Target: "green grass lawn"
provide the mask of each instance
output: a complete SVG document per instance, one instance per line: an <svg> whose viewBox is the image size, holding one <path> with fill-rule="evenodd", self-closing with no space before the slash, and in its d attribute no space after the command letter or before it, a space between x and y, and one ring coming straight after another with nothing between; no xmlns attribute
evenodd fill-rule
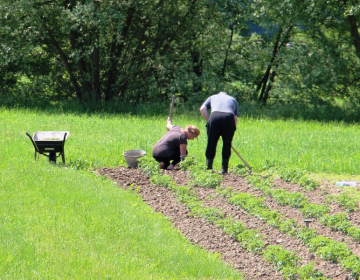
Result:
<svg viewBox="0 0 360 280"><path fill-rule="evenodd" d="M142 120L132 117L111 117L76 115L54 115L36 112L2 110L0 114L0 138L2 150L0 154L0 273L4 278L15 279L218 279L242 279L237 273L221 262L219 255L208 253L191 244L177 231L165 217L152 211L135 193L121 189L109 180L98 176L89 169L95 166L124 164L122 152L135 146L150 149L152 135L139 137L137 127L142 126L147 132L151 131ZM25 133L45 130L70 130L70 136L65 145L65 151L68 167L49 164L48 159L42 156L38 161L34 161L34 148ZM154 121L149 119L147 125Z"/></svg>
<svg viewBox="0 0 360 280"><path fill-rule="evenodd" d="M153 145L166 131L166 116L147 116L96 114L65 114L3 108L0 113L0 226L0 275L12 279L76 278L171 279L229 279L241 277L218 260L220 256L207 253L192 245L179 234L164 217L151 211L136 194L121 189L109 180L96 176L91 170L97 167L126 165L122 153L131 149L144 149L150 158ZM336 123L323 124L318 122L280 121L240 118L233 145L254 170L260 171L267 160L282 162L289 166L308 170L317 176L337 179L359 178L359 126ZM39 161L34 161L34 148L25 133L46 130L70 130L70 135L65 145L67 167L49 164L47 159L41 155ZM188 152L205 165L205 151L206 143L205 122L197 112L190 114L180 114L175 111L173 123L183 126L190 124L197 125L201 131L200 138L189 142ZM221 158L221 145L220 141L214 167L220 170ZM229 167L243 163L233 152Z"/></svg>

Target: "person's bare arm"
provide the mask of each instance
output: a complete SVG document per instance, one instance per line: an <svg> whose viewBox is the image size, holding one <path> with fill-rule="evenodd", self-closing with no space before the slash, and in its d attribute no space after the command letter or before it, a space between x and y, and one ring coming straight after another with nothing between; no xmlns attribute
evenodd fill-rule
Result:
<svg viewBox="0 0 360 280"><path fill-rule="evenodd" d="M172 122L172 118L171 120L168 116L166 127L168 131L169 130L173 127Z"/></svg>
<svg viewBox="0 0 360 280"><path fill-rule="evenodd" d="M185 144L180 144L180 156L186 156L186 149L187 145Z"/></svg>
<svg viewBox="0 0 360 280"><path fill-rule="evenodd" d="M185 156L186 156L186 150L187 144L180 144L180 157ZM167 170L174 170L174 167L171 163L167 168Z"/></svg>
<svg viewBox="0 0 360 280"><path fill-rule="evenodd" d="M203 104L200 108L200 111L205 120L208 121L209 117L208 110L206 106L204 105Z"/></svg>
<svg viewBox="0 0 360 280"><path fill-rule="evenodd" d="M234 116L235 126L237 126L237 120L238 118L235 114Z"/></svg>

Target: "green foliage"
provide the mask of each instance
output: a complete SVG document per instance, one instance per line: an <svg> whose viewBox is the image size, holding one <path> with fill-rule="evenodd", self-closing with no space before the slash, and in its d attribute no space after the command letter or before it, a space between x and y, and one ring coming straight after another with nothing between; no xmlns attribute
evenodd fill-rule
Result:
<svg viewBox="0 0 360 280"><path fill-rule="evenodd" d="M290 236L296 235L296 231L298 227L295 220L293 219L289 219L281 222L279 226L279 230L286 233Z"/></svg>
<svg viewBox="0 0 360 280"><path fill-rule="evenodd" d="M345 214L343 213L337 213L339 214L329 215L325 215L321 217L320 221L329 227L334 230L340 231L346 233L348 228L352 226L351 222L349 222Z"/></svg>
<svg viewBox="0 0 360 280"><path fill-rule="evenodd" d="M253 209L254 212L258 215L270 225L277 228L280 227L285 219L284 220L285 217L280 213L275 210L272 210L272 211L266 208L262 209Z"/></svg>
<svg viewBox="0 0 360 280"><path fill-rule="evenodd" d="M218 221L218 220L223 218L225 216L224 215L221 210L218 209L213 207L204 207L202 202L197 198L193 196L189 195L185 196L179 197L181 202L185 204L191 211L194 216L203 218L207 221L212 222Z"/></svg>
<svg viewBox="0 0 360 280"><path fill-rule="evenodd" d="M239 206L240 207L250 211L253 209L260 209L264 208L264 203L263 205L264 198L257 198L251 194L245 193L237 193L228 199L229 202Z"/></svg>
<svg viewBox="0 0 360 280"><path fill-rule="evenodd" d="M242 247L246 248L248 251L257 252L262 251L265 246L265 244L263 240L264 236L260 235L257 230L249 229L245 229L247 230L244 230L240 233L236 235L236 239L240 242Z"/></svg>
<svg viewBox="0 0 360 280"><path fill-rule="evenodd" d="M256 189L260 190L265 193L267 194L272 192L272 190L271 190L273 186L272 180L269 178L264 178L260 176L253 175L247 177L247 181Z"/></svg>
<svg viewBox="0 0 360 280"><path fill-rule="evenodd" d="M198 163L195 159L195 157L187 156L184 161L180 162L179 165L180 169L183 170L188 170L190 171L200 169L200 167Z"/></svg>
<svg viewBox="0 0 360 280"><path fill-rule="evenodd" d="M351 275L354 279L358 279L360 276L360 257L355 255L353 255L346 258L345 258L339 262L344 266L344 268L349 270L351 271Z"/></svg>
<svg viewBox="0 0 360 280"><path fill-rule="evenodd" d="M297 269L296 269L298 261L301 259L292 252L288 251L277 245L269 245L271 246L267 246L265 250L263 251L263 255L264 259L271 263L275 268L277 270L278 270L286 272L286 276L285 274L284 277L292 279L295 279L295 276Z"/></svg>
<svg viewBox="0 0 360 280"><path fill-rule="evenodd" d="M221 228L224 232L228 234L232 237L236 237L239 234L246 230L246 226L241 222L237 221L235 223L231 217L229 217L229 218L216 221L215 223L217 227Z"/></svg>
<svg viewBox="0 0 360 280"><path fill-rule="evenodd" d="M308 177L309 176L304 175L297 181L293 181L293 183L297 183L298 184L303 188L307 190L315 190L318 186L319 188L319 182L318 182L313 179Z"/></svg>
<svg viewBox="0 0 360 280"><path fill-rule="evenodd" d="M195 211L195 213L197 213L199 215L198 213L201 213L201 216L206 220L210 222L213 222L223 218L224 216L224 215L221 210L218 209L213 207L203 207L199 209L201 210L199 211Z"/></svg>
<svg viewBox="0 0 360 280"><path fill-rule="evenodd" d="M354 226L350 226L346 228L346 231L349 236L353 237L355 241L360 242L360 229Z"/></svg>
<svg viewBox="0 0 360 280"><path fill-rule="evenodd" d="M218 193L224 197L226 198L230 198L232 195L232 188L230 187L226 187L226 188L219 186L221 187L219 187L216 189L217 193Z"/></svg>
<svg viewBox="0 0 360 280"><path fill-rule="evenodd" d="M275 190L271 190L270 195L281 205L289 205L292 207L300 208L304 206L307 202L307 200L303 194L298 192L290 193L289 191L282 189L277 189Z"/></svg>
<svg viewBox="0 0 360 280"><path fill-rule="evenodd" d="M357 120L359 116L358 95L359 49L355 43L360 35L352 31L358 24L357 14L359 7L355 1L326 3L327 13L323 13L324 2L320 1L307 1L300 4L294 0L283 3L276 1L237 2L200 0L195 2L169 1L165 2L139 1L120 5L115 1L73 2L44 2L40 4L27 0L3 0L0 5L0 26L5 26L0 31L1 40L0 87L3 97L18 105L19 99L23 104L32 103L33 97L47 98L47 104L63 99L97 103L101 100L115 100L136 104L154 101L160 103L168 100L170 95L175 94L188 104L199 104L205 96L220 88L232 93L240 100L254 101L260 98L271 108L261 107L259 111L267 111L270 116L290 117L300 119ZM260 104L250 104L243 109L246 116L253 112ZM260 93L265 93L269 96L265 99ZM139 22L136 18L145 19Z"/></svg>
<svg viewBox="0 0 360 280"><path fill-rule="evenodd" d="M334 195L330 195L327 197L329 200L330 201L336 201L339 205L343 207L347 210L351 212L359 208L359 205L357 197L351 195L350 193L346 192L336 196Z"/></svg>
<svg viewBox="0 0 360 280"><path fill-rule="evenodd" d="M149 177L151 177L160 173L160 171L159 162L158 162L152 157L142 157L137 161L139 161L138 166L143 170L141 171Z"/></svg>
<svg viewBox="0 0 360 280"><path fill-rule="evenodd" d="M304 216L304 217L309 218L320 218L324 216L325 214L329 213L330 209L329 207L325 205L321 205L312 203L307 203L309 204L305 204L300 210Z"/></svg>
<svg viewBox="0 0 360 280"><path fill-rule="evenodd" d="M149 181L159 186L169 188L176 193L179 201L187 206L191 211L193 216L201 217L210 222L214 222L223 219L224 215L221 210L213 207L205 207L200 199L196 197L193 190L189 187L185 186L176 185L172 178L168 175L164 174L159 174L151 177Z"/></svg>
<svg viewBox="0 0 360 280"><path fill-rule="evenodd" d="M245 177L249 175L249 170L247 166L240 164L239 164L231 169L231 173L238 175L242 177Z"/></svg>
<svg viewBox="0 0 360 280"><path fill-rule="evenodd" d="M287 168L283 168L279 171L280 175L280 179L281 178L288 182L293 182L297 181L300 178L305 174L305 171L298 169Z"/></svg>
<svg viewBox="0 0 360 280"><path fill-rule="evenodd" d="M327 278L323 277L323 273L314 268L314 262L312 262L310 263L299 268L298 268L297 272L299 279L310 279L327 280L325 279Z"/></svg>
<svg viewBox="0 0 360 280"><path fill-rule="evenodd" d="M297 236L306 244L307 244L311 241L310 240L314 239L317 235L316 236L316 231L314 229L306 228L302 228L298 231Z"/></svg>
<svg viewBox="0 0 360 280"><path fill-rule="evenodd" d="M171 176L164 174L166 175L162 175L158 174L159 175L155 175L151 176L150 181L151 183L161 187L170 188L172 188L175 184Z"/></svg>
<svg viewBox="0 0 360 280"><path fill-rule="evenodd" d="M204 171L206 170L192 170L191 174L190 175L191 180L189 183L190 186L197 187L211 188L215 188L219 187L222 180L222 178L220 174L214 173L210 170Z"/></svg>
<svg viewBox="0 0 360 280"><path fill-rule="evenodd" d="M70 159L68 163L68 166L76 170L84 170L89 171L102 167L103 162L94 162L87 159L80 159L72 160Z"/></svg>
<svg viewBox="0 0 360 280"><path fill-rule="evenodd" d="M308 175L307 171L301 170L298 168L292 169L294 168L288 168L284 167L279 169L280 178L284 179L286 181L296 183L298 184L305 189L312 190L316 189L319 185L319 183L312 179L308 177Z"/></svg>
<svg viewBox="0 0 360 280"><path fill-rule="evenodd" d="M338 261L347 257L351 255L351 251L348 249L344 243L339 243L334 241L327 237L322 236L318 236L308 241L308 246L311 251L313 251L323 259L328 260L334 262L338 262Z"/></svg>
<svg viewBox="0 0 360 280"><path fill-rule="evenodd" d="M338 262L343 259L345 259L351 255L351 253L350 249L348 249L344 243L330 242L325 246L321 246L317 249L316 254L320 256L322 259L331 261L332 262Z"/></svg>

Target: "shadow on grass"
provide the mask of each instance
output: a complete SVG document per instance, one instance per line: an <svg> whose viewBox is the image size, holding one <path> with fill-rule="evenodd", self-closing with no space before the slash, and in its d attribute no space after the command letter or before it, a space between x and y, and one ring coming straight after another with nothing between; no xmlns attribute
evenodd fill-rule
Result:
<svg viewBox="0 0 360 280"><path fill-rule="evenodd" d="M55 101L43 98L33 99L15 99L7 100L0 97L0 103L3 108L14 109L26 109L45 112L52 114L67 113L93 115L96 114L126 114L140 116L161 116L168 115L171 99L170 97L167 103L162 101L156 102L146 102L141 104L116 102L89 102L83 103L76 101ZM320 104L316 103L283 103L279 102L264 106L254 101L243 101L239 103L241 117L245 117L257 119L288 120L300 120L326 122L333 122L356 123L360 121L360 106L356 106L347 104L340 106L335 104L327 103ZM199 109L201 102L191 102L184 103L178 100L175 104L176 110L182 114L200 116Z"/></svg>

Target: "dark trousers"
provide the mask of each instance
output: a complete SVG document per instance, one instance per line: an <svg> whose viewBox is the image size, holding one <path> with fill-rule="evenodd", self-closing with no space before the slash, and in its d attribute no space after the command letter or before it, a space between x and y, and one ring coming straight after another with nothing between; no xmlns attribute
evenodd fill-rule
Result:
<svg viewBox="0 0 360 280"><path fill-rule="evenodd" d="M170 157L163 157L153 156L154 159L159 162L164 162L165 166L164 167L165 169L170 165L170 161L172 161L171 164L174 166L179 163L181 159L180 158L180 149L178 150L174 150L172 156ZM188 152L186 149L186 154L188 154Z"/></svg>
<svg viewBox="0 0 360 280"><path fill-rule="evenodd" d="M210 116L209 120L207 124L207 131L208 139L206 151L206 158L211 160L215 158L216 153L216 149L219 138L222 137L223 144L222 151L222 159L229 159L231 155L231 145L232 141L236 128L235 124L234 115L228 113L212 112Z"/></svg>

